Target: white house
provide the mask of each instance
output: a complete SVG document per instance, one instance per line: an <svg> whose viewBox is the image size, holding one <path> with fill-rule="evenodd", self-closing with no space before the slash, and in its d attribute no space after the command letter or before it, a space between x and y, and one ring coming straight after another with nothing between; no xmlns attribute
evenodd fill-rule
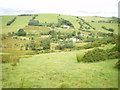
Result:
<svg viewBox="0 0 120 90"><path fill-rule="evenodd" d="M68 39L74 42L79 42L81 40L74 38L73 38ZM67 38L66 40L68 40Z"/></svg>
<svg viewBox="0 0 120 90"><path fill-rule="evenodd" d="M69 29L70 27L71 26L63 25L60 27L64 28Z"/></svg>
<svg viewBox="0 0 120 90"><path fill-rule="evenodd" d="M85 34L80 34L80 36L85 36Z"/></svg>

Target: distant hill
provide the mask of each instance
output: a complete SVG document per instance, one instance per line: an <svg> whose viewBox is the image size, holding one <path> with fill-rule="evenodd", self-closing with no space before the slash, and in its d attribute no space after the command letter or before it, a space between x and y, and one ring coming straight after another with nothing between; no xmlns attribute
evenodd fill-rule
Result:
<svg viewBox="0 0 120 90"><path fill-rule="evenodd" d="M30 20L31 19L36 15L35 20L37 20L41 23L58 23L58 19L61 18L67 20L73 24L74 28L74 30L80 30L84 32L85 30L90 31L94 31L94 29L98 31L106 33L106 32L109 33L111 32L109 31L108 31L101 27L103 27L103 26L107 28L107 29L111 28L114 29L114 33L118 34L116 33L118 33L118 28L117 24L118 25L115 18L111 18L99 17L95 16L95 17L75 16L65 15L57 14L33 14L29 15L23 15L9 16L0 16L0 18L2 17L2 31L3 33L14 32L18 31L18 29L22 28L26 28L24 27L28 26L28 23ZM16 18L8 27L7 24L8 22L15 18L16 16Z"/></svg>

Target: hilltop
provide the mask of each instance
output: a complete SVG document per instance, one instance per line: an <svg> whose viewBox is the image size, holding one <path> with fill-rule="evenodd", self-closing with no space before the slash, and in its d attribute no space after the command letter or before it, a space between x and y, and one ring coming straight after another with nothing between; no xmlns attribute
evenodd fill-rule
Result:
<svg viewBox="0 0 120 90"><path fill-rule="evenodd" d="M48 23L52 23L57 24L59 19L63 19L68 21L73 25L74 29L72 28L68 29L71 30L76 30L76 31L78 30L84 33L88 33L90 31L94 31L94 29L101 32L107 33L111 33L111 31L106 30L110 28L111 28L115 31L112 32L117 34L118 31L116 18L99 17L95 16L93 17L77 16L64 15L58 14L34 14L26 15L28 14L24 14L22 15L6 16L1 16L2 18L2 29L3 33L13 32L17 32L20 28L24 28L28 26L29 21L33 18L35 18L33 19L39 21L39 23L43 24ZM15 19L8 27L7 23L9 22L14 19ZM60 29L59 27L58 29ZM106 28L103 28L104 27Z"/></svg>

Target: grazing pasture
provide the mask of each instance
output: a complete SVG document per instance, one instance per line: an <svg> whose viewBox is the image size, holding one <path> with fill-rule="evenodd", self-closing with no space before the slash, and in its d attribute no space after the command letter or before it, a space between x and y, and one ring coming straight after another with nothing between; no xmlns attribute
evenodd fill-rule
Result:
<svg viewBox="0 0 120 90"><path fill-rule="evenodd" d="M84 52L86 52L86 50L82 50L78 51L70 52L66 52L52 53L48 54L34 55L33 57L25 58L20 59L20 63L16 66L11 66L8 64L4 64L2 65L3 69L3 87L6 88L102 88L118 88L118 70L114 68L113 68L115 63L117 62L117 59L108 60L100 62L92 63L77 63L76 57L76 53L83 55Z"/></svg>
<svg viewBox="0 0 120 90"><path fill-rule="evenodd" d="M0 50L0 55L2 58L2 87L5 88L118 88L118 71L119 66L118 55L118 29L117 25L118 22L116 17L103 17L97 16L91 17L63 15L59 14L33 14L27 15L23 15L5 16L0 16L2 23L0 27L0 34L2 43L0 46L1 52ZM116 64L117 66L118 68L116 68Z"/></svg>

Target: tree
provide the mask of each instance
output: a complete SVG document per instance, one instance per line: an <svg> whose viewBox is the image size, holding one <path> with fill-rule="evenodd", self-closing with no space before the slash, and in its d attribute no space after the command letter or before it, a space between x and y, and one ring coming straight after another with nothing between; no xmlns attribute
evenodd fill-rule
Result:
<svg viewBox="0 0 120 90"><path fill-rule="evenodd" d="M22 29L19 29L17 33L18 36L26 36L26 32Z"/></svg>
<svg viewBox="0 0 120 90"><path fill-rule="evenodd" d="M72 36L76 36L76 31L73 31L72 34Z"/></svg>
<svg viewBox="0 0 120 90"><path fill-rule="evenodd" d="M76 36L77 39L83 40L83 37L81 36Z"/></svg>
<svg viewBox="0 0 120 90"><path fill-rule="evenodd" d="M61 32L60 31L56 34L58 34L58 39L61 39Z"/></svg>
<svg viewBox="0 0 120 90"><path fill-rule="evenodd" d="M35 50L36 48L35 47L35 43L36 42L32 41L29 43L29 47L31 50Z"/></svg>
<svg viewBox="0 0 120 90"><path fill-rule="evenodd" d="M53 30L48 33L50 34L52 38L57 38L57 32Z"/></svg>
<svg viewBox="0 0 120 90"><path fill-rule="evenodd" d="M50 49L50 38L45 38L41 41L43 49L45 50L46 49Z"/></svg>
<svg viewBox="0 0 120 90"><path fill-rule="evenodd" d="M28 50L29 46L29 44L25 44L25 50Z"/></svg>
<svg viewBox="0 0 120 90"><path fill-rule="evenodd" d="M80 35L82 33L78 32L77 35Z"/></svg>
<svg viewBox="0 0 120 90"><path fill-rule="evenodd" d="M34 26L38 26L39 25L39 21L37 20L32 19L32 20L29 21L28 25Z"/></svg>
<svg viewBox="0 0 120 90"><path fill-rule="evenodd" d="M113 32L114 32L114 29L110 28L110 29L107 30Z"/></svg>
<svg viewBox="0 0 120 90"><path fill-rule="evenodd" d="M1 40L3 40L7 38L7 35L5 34L1 34L3 35L0 35Z"/></svg>
<svg viewBox="0 0 120 90"><path fill-rule="evenodd" d="M72 38L72 34L67 33L66 36L66 38Z"/></svg>
<svg viewBox="0 0 120 90"><path fill-rule="evenodd" d="M8 32L8 37L12 37L13 36L11 32Z"/></svg>

